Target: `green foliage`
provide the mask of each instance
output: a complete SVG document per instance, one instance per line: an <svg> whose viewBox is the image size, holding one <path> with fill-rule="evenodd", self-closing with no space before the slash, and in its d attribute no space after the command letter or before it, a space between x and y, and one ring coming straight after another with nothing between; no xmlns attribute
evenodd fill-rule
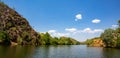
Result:
<svg viewBox="0 0 120 58"><path fill-rule="evenodd" d="M104 31L105 32L101 34L101 37L106 45L106 47L116 47L116 39L115 34L116 34L115 30L111 29L107 29Z"/></svg>
<svg viewBox="0 0 120 58"><path fill-rule="evenodd" d="M120 37L118 37L117 40L117 47L120 48Z"/></svg>
<svg viewBox="0 0 120 58"><path fill-rule="evenodd" d="M44 35L46 34L42 33L40 34L41 38L39 41L41 45L45 45L46 44Z"/></svg>
<svg viewBox="0 0 120 58"><path fill-rule="evenodd" d="M101 34L101 38L102 38L107 48L108 47L113 47L120 48L120 20L118 20L118 23L119 27L114 30L112 29L107 29L104 31L105 32Z"/></svg>
<svg viewBox="0 0 120 58"><path fill-rule="evenodd" d="M117 48L120 48L120 27L116 29L116 33L117 41Z"/></svg>
<svg viewBox="0 0 120 58"><path fill-rule="evenodd" d="M59 37L61 38L55 37L51 37L49 33L48 32L44 34L45 33L42 33L40 34L41 38L39 41L41 45L74 45L79 44L81 43L71 38L67 37Z"/></svg>
<svg viewBox="0 0 120 58"><path fill-rule="evenodd" d="M5 31L0 31L0 43L5 44L9 44L10 42L9 36L7 32Z"/></svg>
<svg viewBox="0 0 120 58"><path fill-rule="evenodd" d="M27 32L23 32L22 36L23 40L29 42L31 39L30 34Z"/></svg>
<svg viewBox="0 0 120 58"><path fill-rule="evenodd" d="M50 45L50 39L52 38L48 32L46 32L46 34L44 36L46 44L46 45Z"/></svg>
<svg viewBox="0 0 120 58"><path fill-rule="evenodd" d="M87 39L86 42L87 46L88 45L92 44L93 40L91 39Z"/></svg>
<svg viewBox="0 0 120 58"><path fill-rule="evenodd" d="M58 45L58 38L56 36L55 38L51 38L50 40L50 44L54 45Z"/></svg>
<svg viewBox="0 0 120 58"><path fill-rule="evenodd" d="M7 23L6 25L8 28L12 26L12 23L8 22L10 23Z"/></svg>
<svg viewBox="0 0 120 58"><path fill-rule="evenodd" d="M21 44L23 40L22 39L19 35L17 39L18 44Z"/></svg>
<svg viewBox="0 0 120 58"><path fill-rule="evenodd" d="M10 28L15 31L17 28L15 27Z"/></svg>

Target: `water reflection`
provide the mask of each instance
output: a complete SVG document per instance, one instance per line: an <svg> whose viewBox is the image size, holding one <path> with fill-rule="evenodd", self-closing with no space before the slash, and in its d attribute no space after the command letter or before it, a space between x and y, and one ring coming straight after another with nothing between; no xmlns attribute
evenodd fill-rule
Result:
<svg viewBox="0 0 120 58"><path fill-rule="evenodd" d="M38 47L32 46L11 46L13 47L9 46L0 46L0 58L118 58L120 57L119 53L120 55L120 49L109 48L93 47L88 47L85 45L59 45L55 46L49 45L51 46L46 46L42 45L44 46L36 46Z"/></svg>
<svg viewBox="0 0 120 58"><path fill-rule="evenodd" d="M67 46L63 45L59 45L55 46L49 45L51 46L41 46L37 47L36 51L35 49L35 53L33 57L34 58L40 58L38 57L43 58L55 58L64 57L64 56L67 51L68 55L70 51L70 47L72 46L66 45Z"/></svg>
<svg viewBox="0 0 120 58"><path fill-rule="evenodd" d="M0 58L31 58L32 53L33 55L34 47L30 46L23 46L25 47L21 46L0 46Z"/></svg>
<svg viewBox="0 0 120 58"><path fill-rule="evenodd" d="M120 49L107 48L105 48L104 47L103 51L102 55L103 53L103 58L119 58L120 56Z"/></svg>
<svg viewBox="0 0 120 58"><path fill-rule="evenodd" d="M103 48L99 47L87 47L86 51L87 49L87 55L86 53L87 57L85 58L104 58L102 56L103 50L102 52Z"/></svg>

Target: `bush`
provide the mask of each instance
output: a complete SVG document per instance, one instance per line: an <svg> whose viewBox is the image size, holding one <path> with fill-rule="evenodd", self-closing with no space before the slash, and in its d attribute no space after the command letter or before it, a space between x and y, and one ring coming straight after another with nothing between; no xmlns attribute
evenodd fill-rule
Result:
<svg viewBox="0 0 120 58"><path fill-rule="evenodd" d="M0 43L3 44L10 44L10 39L8 33L5 31L0 31Z"/></svg>

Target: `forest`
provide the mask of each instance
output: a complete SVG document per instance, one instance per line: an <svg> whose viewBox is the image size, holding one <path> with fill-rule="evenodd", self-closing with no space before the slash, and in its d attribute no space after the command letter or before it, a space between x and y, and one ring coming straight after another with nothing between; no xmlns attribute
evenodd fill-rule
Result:
<svg viewBox="0 0 120 58"><path fill-rule="evenodd" d="M65 36L61 37L51 37L51 36L47 31L44 35L44 33L40 33L41 37L41 39L39 41L41 45L76 45L80 44L80 42L72 38L68 37L63 37Z"/></svg>

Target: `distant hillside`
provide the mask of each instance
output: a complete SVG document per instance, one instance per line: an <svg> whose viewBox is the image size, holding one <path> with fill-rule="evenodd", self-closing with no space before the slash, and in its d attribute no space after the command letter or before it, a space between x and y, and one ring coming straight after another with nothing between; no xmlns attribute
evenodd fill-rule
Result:
<svg viewBox="0 0 120 58"><path fill-rule="evenodd" d="M40 41L39 39L41 45L79 45L80 43L80 42L72 38L68 37L63 37L65 36L59 37L53 37L47 32L45 33L40 33L41 37Z"/></svg>
<svg viewBox="0 0 120 58"><path fill-rule="evenodd" d="M27 44L32 45L38 45L39 44L38 40L40 39L40 35L36 33L34 29L32 29L32 28L29 24L27 20L20 15L13 9L12 9L6 5L4 3L0 2L0 44L16 44L14 45L18 44L29 45Z"/></svg>

